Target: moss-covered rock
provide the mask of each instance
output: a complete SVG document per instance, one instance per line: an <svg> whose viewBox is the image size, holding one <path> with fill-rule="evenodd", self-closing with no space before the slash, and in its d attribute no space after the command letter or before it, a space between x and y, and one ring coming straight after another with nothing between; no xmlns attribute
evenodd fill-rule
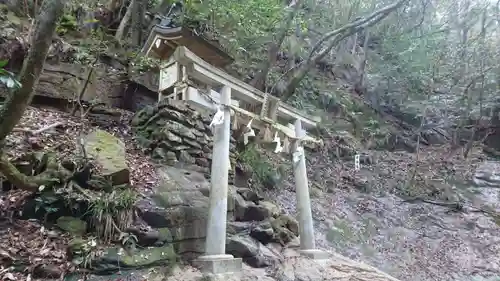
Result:
<svg viewBox="0 0 500 281"><path fill-rule="evenodd" d="M261 206L267 211L270 217L278 217L280 213L280 209L274 204L268 201L260 201L259 204Z"/></svg>
<svg viewBox="0 0 500 281"><path fill-rule="evenodd" d="M126 162L126 157L125 144L119 139L107 132L100 130L95 130L84 137L84 146L87 154L93 158L102 168L101 176L107 176L111 177L113 184L117 185L129 183L130 172Z"/></svg>
<svg viewBox="0 0 500 281"><path fill-rule="evenodd" d="M170 243L174 240L173 239L171 232L169 228L161 228L157 229L159 234L158 237L158 241L164 242L166 243Z"/></svg>
<svg viewBox="0 0 500 281"><path fill-rule="evenodd" d="M292 217L288 215L281 215L271 221L271 225L274 231L275 235L274 240L278 242L283 245L285 245L290 242L299 235L299 229L298 222Z"/></svg>
<svg viewBox="0 0 500 281"><path fill-rule="evenodd" d="M57 226L63 230L74 235L78 235L81 236L86 233L87 227L87 223L84 221L80 219L73 217L65 216L63 216L57 219Z"/></svg>
<svg viewBox="0 0 500 281"><path fill-rule="evenodd" d="M111 272L120 270L122 268L126 269L135 268L142 268L160 265L167 266L173 266L177 260L177 256L172 245L168 244L161 247L153 247L137 250L132 252L126 251L121 248L108 248L105 252L99 259L93 262L92 269L97 272Z"/></svg>

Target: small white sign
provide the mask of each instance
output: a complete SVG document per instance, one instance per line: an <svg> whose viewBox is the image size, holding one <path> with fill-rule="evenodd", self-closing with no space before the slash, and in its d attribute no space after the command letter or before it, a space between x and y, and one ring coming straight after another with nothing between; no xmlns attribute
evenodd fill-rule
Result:
<svg viewBox="0 0 500 281"><path fill-rule="evenodd" d="M281 153L283 149L282 145L281 147L281 142L277 132L276 131L274 137L273 142L277 143L276 144L276 149L275 147L274 153Z"/></svg>
<svg viewBox="0 0 500 281"><path fill-rule="evenodd" d="M360 170L360 155L358 154L356 154L354 160L355 170L358 171Z"/></svg>

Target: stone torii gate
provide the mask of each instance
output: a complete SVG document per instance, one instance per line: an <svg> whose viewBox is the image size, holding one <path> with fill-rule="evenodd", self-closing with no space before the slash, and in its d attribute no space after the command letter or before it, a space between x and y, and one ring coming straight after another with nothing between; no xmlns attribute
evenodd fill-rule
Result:
<svg viewBox="0 0 500 281"><path fill-rule="evenodd" d="M315 127L319 119L305 114L271 96L256 89L206 62L183 45L191 46L187 37L194 35L183 28L165 28L157 26L152 29L146 45L143 49L143 54L167 60L160 72L158 99L184 100L203 111L219 111L214 118L219 119L213 126L214 138L211 174L211 184L205 253L195 261L204 273L215 274L236 273L241 271L242 260L225 253L228 191L229 151L231 128L231 117L237 114L247 123L251 121L253 128L264 130L274 130L292 141L293 159L299 222L301 254L311 258L321 259L329 257L324 251L316 250L304 150L302 144L306 141L319 142L306 134L305 129ZM203 48L198 44L193 47L199 55L203 55ZM205 52L213 54L221 53L212 49ZM217 48L205 42L205 48ZM292 120L294 125L289 124Z"/></svg>

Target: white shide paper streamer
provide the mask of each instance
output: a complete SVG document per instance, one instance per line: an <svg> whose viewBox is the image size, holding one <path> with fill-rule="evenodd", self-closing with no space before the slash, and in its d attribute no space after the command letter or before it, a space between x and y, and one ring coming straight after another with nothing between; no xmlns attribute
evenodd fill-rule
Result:
<svg viewBox="0 0 500 281"><path fill-rule="evenodd" d="M253 120L252 118L246 126L246 131L243 135L244 140L244 144L247 145L248 143L248 139L249 137L253 137L255 136L255 132L252 128L251 125Z"/></svg>
<svg viewBox="0 0 500 281"><path fill-rule="evenodd" d="M276 147L274 151L274 153L281 153L283 149L282 144L281 146L281 141L279 137L277 132L276 131L274 137L273 142L277 143L276 144Z"/></svg>

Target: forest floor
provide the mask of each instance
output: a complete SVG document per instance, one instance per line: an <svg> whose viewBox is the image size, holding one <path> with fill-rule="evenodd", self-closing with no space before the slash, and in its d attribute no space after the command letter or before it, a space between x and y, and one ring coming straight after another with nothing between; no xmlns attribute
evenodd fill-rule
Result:
<svg viewBox="0 0 500 281"><path fill-rule="evenodd" d="M413 267L417 270L423 269L416 265L426 259L431 269L447 265L446 271L440 270L443 280L450 280L447 272L456 267L456 256L452 258L447 249L437 264L435 253L429 249L430 245L448 243L458 249L457 243L464 245L472 244L479 228L463 230L464 223L471 220L477 225L480 213L452 212L452 208L425 203L415 204L404 201L410 198L409 194L446 203L458 202L463 197L452 182L462 182L466 187L472 178L476 167L487 158L479 148L475 148L466 160L461 155L461 150L451 151L449 146L424 147L418 155L404 152L368 151L372 158L370 164L362 164L361 170L356 171L352 160L337 159L328 149L308 153L307 159L314 217L316 222L318 246L337 251L352 258L363 260L404 280L417 280L414 276L433 281L427 276L406 270ZM10 265L29 263L41 266L46 264L59 265L59 271L70 271L76 269L67 261L66 248L71 238L54 228L46 228L36 221L9 220L5 218L1 223L12 227L2 227L0 253L4 273L2 281L17 277L5 269ZM30 107L8 141L8 155L17 157L27 151L46 150L55 150L62 154L71 153L77 149L78 136L98 127L91 120L72 116L52 109ZM138 146L134 140L128 125L132 113L122 111L122 120L99 127L119 137L126 143L127 157L134 186L141 192L145 192L157 184L158 178L152 161ZM275 199L286 212L296 214L292 173L283 188L266 191L267 196ZM3 193L0 199L0 208L3 218L12 217L13 212L19 212L29 193L16 190ZM401 264L401 254L417 261L410 265ZM481 245L491 242L497 235L483 235ZM269 154L274 163L285 162L289 160ZM32 133L56 123L60 125L36 134ZM470 208L481 207L469 200L463 203ZM431 244L421 235L434 236ZM414 185L408 185L409 177L414 174ZM495 229L499 227L488 224L487 229ZM494 264L498 257L491 257L490 261ZM37 272L32 268L27 268L28 272ZM398 234L388 232L400 229ZM471 271L477 264L466 269ZM471 259L474 265L479 260ZM462 228L462 234L455 235Z"/></svg>

